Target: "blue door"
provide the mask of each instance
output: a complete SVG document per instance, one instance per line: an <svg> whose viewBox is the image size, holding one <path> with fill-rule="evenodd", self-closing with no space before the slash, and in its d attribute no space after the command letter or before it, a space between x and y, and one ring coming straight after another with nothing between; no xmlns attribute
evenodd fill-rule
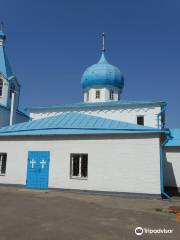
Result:
<svg viewBox="0 0 180 240"><path fill-rule="evenodd" d="M48 151L29 151L28 154L27 173L27 177L26 186L27 188L40 189L47 189L48 187L49 168L50 154L50 152Z"/></svg>

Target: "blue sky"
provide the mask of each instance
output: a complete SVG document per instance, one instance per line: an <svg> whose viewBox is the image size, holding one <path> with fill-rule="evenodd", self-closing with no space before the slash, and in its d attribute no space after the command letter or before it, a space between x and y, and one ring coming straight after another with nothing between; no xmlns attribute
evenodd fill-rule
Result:
<svg viewBox="0 0 180 240"><path fill-rule="evenodd" d="M65 103L78 102L83 100L80 80L83 72L88 66L97 62L100 56L101 43L100 34L104 31L107 35L106 40L107 58L109 62L119 67L123 73L125 78L125 87L123 92L122 99L127 100L160 100L168 102L167 119L169 127L180 127L180 48L180 1L176 0L103 0L25 0L0 0L1 12L0 17L4 24L4 30L7 36L7 51L13 70L17 77L22 87L21 92L21 107L35 106L54 105Z"/></svg>

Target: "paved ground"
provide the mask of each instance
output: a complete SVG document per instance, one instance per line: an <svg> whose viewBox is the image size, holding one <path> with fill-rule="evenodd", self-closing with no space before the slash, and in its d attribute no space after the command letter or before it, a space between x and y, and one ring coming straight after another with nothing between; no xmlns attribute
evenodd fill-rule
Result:
<svg viewBox="0 0 180 240"><path fill-rule="evenodd" d="M154 239L180 239L180 223L176 222L175 215L168 211L168 206L180 206L180 199L176 198L171 201L164 201L156 199L145 199L94 195L61 191L33 191L11 187L4 187L0 186L0 240L109 240ZM175 231L171 234L144 234L141 236L135 236L134 229L139 226L146 228L158 229L160 228L172 229Z"/></svg>

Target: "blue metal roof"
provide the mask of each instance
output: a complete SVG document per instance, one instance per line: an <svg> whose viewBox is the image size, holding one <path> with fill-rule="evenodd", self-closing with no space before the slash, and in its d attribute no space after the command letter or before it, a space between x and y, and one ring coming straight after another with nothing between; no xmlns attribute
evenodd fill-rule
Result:
<svg viewBox="0 0 180 240"><path fill-rule="evenodd" d="M167 142L165 146L170 147L180 147L180 128L178 129L170 129L170 131L172 139L171 139Z"/></svg>
<svg viewBox="0 0 180 240"><path fill-rule="evenodd" d="M83 89L90 88L93 86L112 86L121 89L124 87L124 79L122 74L119 69L119 68L108 63L105 57L105 55L103 51L100 59L98 63L91 66L86 69L82 77L81 81L83 88Z"/></svg>
<svg viewBox="0 0 180 240"><path fill-rule="evenodd" d="M22 111L17 109L16 112L17 113L30 119L29 115L26 113ZM0 105L0 109L3 108L1 109L6 109L6 110L10 111L10 107L5 106L1 104Z"/></svg>
<svg viewBox="0 0 180 240"><path fill-rule="evenodd" d="M5 51L5 47L4 46L0 46L0 73L6 77L7 78L11 77L12 75L13 77L13 73L8 59ZM5 40L5 36L3 32L1 30L0 33L0 39L1 39Z"/></svg>
<svg viewBox="0 0 180 240"><path fill-rule="evenodd" d="M167 105L166 102L160 101L134 101L122 100L120 100L118 101L97 102L91 103L82 102L69 104L57 105L52 106L36 107L32 107L25 109L30 111L33 110L37 110L56 109L93 109L110 108L129 107L134 107L153 106L162 106Z"/></svg>
<svg viewBox="0 0 180 240"><path fill-rule="evenodd" d="M110 134L116 133L114 134L121 133L143 133L162 132L160 129L152 128L138 125L125 122L112 120L100 117L90 116L92 115L83 114L76 112L71 112L67 113L64 113L60 115L22 123L11 126L4 127L0 129L0 136L16 136L39 135L57 135L80 134Z"/></svg>

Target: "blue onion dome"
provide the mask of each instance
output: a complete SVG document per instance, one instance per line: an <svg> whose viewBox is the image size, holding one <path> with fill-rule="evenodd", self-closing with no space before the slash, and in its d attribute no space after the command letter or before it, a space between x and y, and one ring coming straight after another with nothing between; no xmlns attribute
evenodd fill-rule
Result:
<svg viewBox="0 0 180 240"><path fill-rule="evenodd" d="M84 90L92 87L93 86L110 86L120 88L118 89L122 90L124 86L124 78L121 72L117 67L110 64L108 62L105 57L104 50L98 63L91 66L86 69L82 77L81 82Z"/></svg>
<svg viewBox="0 0 180 240"><path fill-rule="evenodd" d="M6 37L2 30L0 30L0 38L1 40L5 40L6 38Z"/></svg>

